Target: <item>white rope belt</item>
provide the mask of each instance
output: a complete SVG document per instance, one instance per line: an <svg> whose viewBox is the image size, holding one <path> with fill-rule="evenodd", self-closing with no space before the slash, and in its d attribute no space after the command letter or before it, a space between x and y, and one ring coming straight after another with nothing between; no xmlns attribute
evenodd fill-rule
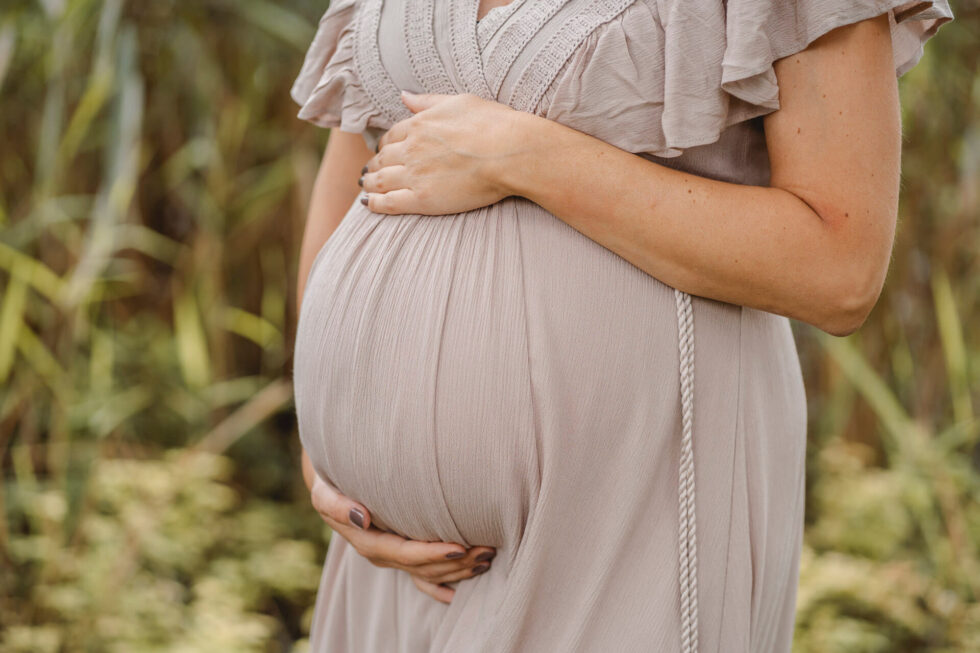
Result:
<svg viewBox="0 0 980 653"><path fill-rule="evenodd" d="M694 334L692 301L690 295L675 289L678 322L679 364L682 426L682 437L679 470L679 577L681 608L681 653L698 653L697 576L695 500L695 473L692 435L693 429L694 385Z"/></svg>

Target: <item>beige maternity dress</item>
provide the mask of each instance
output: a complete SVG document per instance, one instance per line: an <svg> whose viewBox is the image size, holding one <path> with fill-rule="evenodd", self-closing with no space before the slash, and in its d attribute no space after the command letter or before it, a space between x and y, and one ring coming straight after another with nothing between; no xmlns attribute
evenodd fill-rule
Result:
<svg viewBox="0 0 980 653"><path fill-rule="evenodd" d="M488 207L448 216L377 215L356 200L316 258L306 287L295 348L296 405L302 442L319 474L368 508L390 530L414 539L494 546L498 552L489 572L454 584L456 595L448 606L421 593L406 572L373 566L339 536L331 539L310 632L313 653L536 653L674 651L788 652L791 646L804 510L805 397L794 340L786 317L676 292L524 198L510 197ZM946 1L799 0L515 0L477 21L478 0L334 0L322 19L292 92L304 120L364 136L372 150L381 132L410 115L398 92L473 93L560 122L666 166L733 183L768 185L770 167L761 117L779 108L773 61L798 51L831 29L888 12L898 76L920 61L923 43L953 16Z"/></svg>

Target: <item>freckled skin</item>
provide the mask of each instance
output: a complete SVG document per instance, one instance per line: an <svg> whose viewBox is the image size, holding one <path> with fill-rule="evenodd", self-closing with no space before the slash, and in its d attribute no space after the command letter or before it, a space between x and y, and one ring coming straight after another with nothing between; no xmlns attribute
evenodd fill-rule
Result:
<svg viewBox="0 0 980 653"><path fill-rule="evenodd" d="M813 42L805 52L773 63L780 89L780 109L764 117L772 173L769 187L730 187L699 177L690 177L609 151L601 175L584 167L588 157L569 157L567 151L603 151L605 145L554 124L537 123L522 130L519 160L500 167L503 187L540 205L576 229L665 283L693 294L765 310L804 321L835 335L846 335L858 327L876 301L887 269L897 212L900 165L900 111L887 15L836 29ZM750 267L725 270L734 257L719 257L713 252L739 250L739 260L752 259ZM640 180L624 193L611 179L630 177ZM872 216L870 221L850 221L842 207ZM650 188L659 189L651 211ZM602 196L615 190L615 203ZM678 200L685 194L693 201L685 205ZM710 228L698 223L710 219ZM860 139L850 136L860 129Z"/></svg>

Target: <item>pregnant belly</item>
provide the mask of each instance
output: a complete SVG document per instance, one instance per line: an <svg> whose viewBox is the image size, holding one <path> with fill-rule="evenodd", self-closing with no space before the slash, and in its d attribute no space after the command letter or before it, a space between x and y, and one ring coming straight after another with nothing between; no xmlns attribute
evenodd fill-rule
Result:
<svg viewBox="0 0 980 653"><path fill-rule="evenodd" d="M673 291L525 199L510 198L489 207L453 216L379 215L356 202L318 255L306 287L295 347L294 383L301 440L318 473L366 506L383 525L407 537L501 547L518 542L540 488L541 457L549 446L561 447L562 434L545 434L535 418L535 403L546 402L571 416L615 412L615 420L629 420L630 391L657 362L648 358L638 365L639 341L660 340L655 349L667 371L676 369Z"/></svg>

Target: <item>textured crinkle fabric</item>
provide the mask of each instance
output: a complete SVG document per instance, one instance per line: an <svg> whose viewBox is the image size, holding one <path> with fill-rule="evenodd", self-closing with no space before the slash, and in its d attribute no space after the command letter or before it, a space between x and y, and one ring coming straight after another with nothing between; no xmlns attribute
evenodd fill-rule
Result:
<svg viewBox="0 0 980 653"><path fill-rule="evenodd" d="M891 29L896 76L901 76L922 59L924 45L953 15L947 0L916 2L892 0L732 0L726 3L683 0L634 0L619 14L593 31L566 60L535 112L600 138L628 151L668 158L680 155L686 148L713 143L728 126L778 110L778 84L772 64L779 59L801 51L818 38L836 28L887 13ZM352 20L358 0L334 0L324 15L290 94L301 107L298 117L323 127L337 127L345 132L360 133L369 128L374 138L392 123L374 105L358 79L354 64ZM489 15L493 21L504 7L496 7ZM625 121L635 128L622 128Z"/></svg>
<svg viewBox="0 0 980 653"><path fill-rule="evenodd" d="M544 100L547 117L587 132L628 151L649 153L661 157L675 157L689 147L713 143L728 126L778 109L778 86L772 63L779 59L801 51L816 39L835 28L888 13L897 75L902 75L921 59L924 43L953 15L946 1L912 2L857 0L731 0L727 3L683 0L639 0L593 34L569 60ZM635 129L624 129L619 116L625 116Z"/></svg>
<svg viewBox="0 0 980 653"><path fill-rule="evenodd" d="M900 76L912 68L922 57L924 43L935 34L939 27L953 19L947 0L936 0L928 2L900 2L884 0L810 0L802 2L787 2L783 0L735 0L729 2L726 15L726 35L728 44L721 60L722 68L721 87L731 95L747 102L769 110L778 110L778 86L772 62L803 50L821 36L838 27L885 14L889 19L896 75Z"/></svg>

